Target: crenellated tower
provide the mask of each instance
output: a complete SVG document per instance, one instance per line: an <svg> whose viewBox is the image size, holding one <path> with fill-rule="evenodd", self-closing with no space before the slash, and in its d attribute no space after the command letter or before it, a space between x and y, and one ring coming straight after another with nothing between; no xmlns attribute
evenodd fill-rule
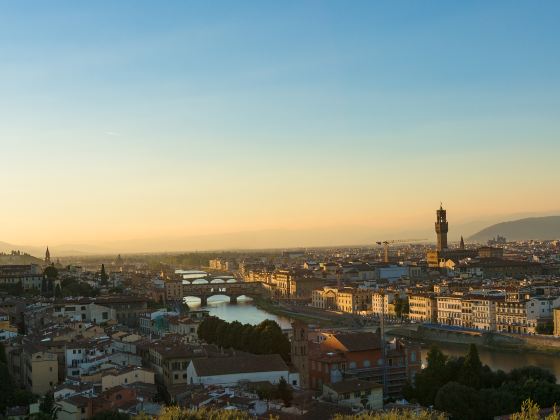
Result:
<svg viewBox="0 0 560 420"><path fill-rule="evenodd" d="M439 210L437 210L436 215L437 218L435 224L435 229L437 236L437 250L440 251L447 249L448 246L447 243L448 223L446 217L446 210L444 210L441 204Z"/></svg>

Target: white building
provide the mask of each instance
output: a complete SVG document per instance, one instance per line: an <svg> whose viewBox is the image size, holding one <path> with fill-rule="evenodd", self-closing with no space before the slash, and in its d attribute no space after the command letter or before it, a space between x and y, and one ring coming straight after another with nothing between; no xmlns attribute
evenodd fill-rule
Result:
<svg viewBox="0 0 560 420"><path fill-rule="evenodd" d="M266 381L276 385L283 377L288 383L292 384L295 378L290 375L289 369L281 357L276 354L271 355L247 355L219 358L193 359L190 363L187 369L187 380L189 384L202 384L206 386L213 385L231 386L236 384L241 381L247 381L251 382ZM298 386L299 381L296 379Z"/></svg>
<svg viewBox="0 0 560 420"><path fill-rule="evenodd" d="M383 386L373 382L354 379L350 379L344 381L326 384L323 384L323 389L322 398L326 401L335 403L338 405L358 409L379 410L383 408Z"/></svg>

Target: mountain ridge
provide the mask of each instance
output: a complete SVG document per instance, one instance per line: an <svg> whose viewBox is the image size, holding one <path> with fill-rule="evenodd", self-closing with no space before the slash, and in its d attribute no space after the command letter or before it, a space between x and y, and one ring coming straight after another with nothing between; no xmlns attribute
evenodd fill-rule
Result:
<svg viewBox="0 0 560 420"><path fill-rule="evenodd" d="M494 238L500 235L505 237L508 241L529 240L554 240L560 238L560 215L556 216L531 217L510 221L502 222L491 225L468 237L468 240L473 241L484 242Z"/></svg>

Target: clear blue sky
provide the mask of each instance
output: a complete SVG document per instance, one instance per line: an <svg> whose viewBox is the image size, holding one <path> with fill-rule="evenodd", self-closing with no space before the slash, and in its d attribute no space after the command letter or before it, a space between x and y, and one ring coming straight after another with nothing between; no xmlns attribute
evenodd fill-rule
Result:
<svg viewBox="0 0 560 420"><path fill-rule="evenodd" d="M62 242L227 232L256 229L322 227L352 225L415 227L433 219L433 211L442 199L456 219L466 220L488 214L560 210L558 163L560 152L560 3L556 1L363 1L199 2L175 1L0 1L0 136L3 189L8 197L0 239L18 243Z"/></svg>

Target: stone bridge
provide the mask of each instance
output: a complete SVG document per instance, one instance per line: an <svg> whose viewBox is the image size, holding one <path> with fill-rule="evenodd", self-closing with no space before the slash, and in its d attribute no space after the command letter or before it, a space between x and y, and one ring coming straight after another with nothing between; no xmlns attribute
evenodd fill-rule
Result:
<svg viewBox="0 0 560 420"><path fill-rule="evenodd" d="M184 297L197 297L201 299L201 305L205 306L209 297L217 295L224 295L229 297L231 303L237 303L237 297L242 296L255 297L264 296L266 292L260 282L250 282L246 283L242 282L236 283L220 283L198 284L183 284L182 291Z"/></svg>

